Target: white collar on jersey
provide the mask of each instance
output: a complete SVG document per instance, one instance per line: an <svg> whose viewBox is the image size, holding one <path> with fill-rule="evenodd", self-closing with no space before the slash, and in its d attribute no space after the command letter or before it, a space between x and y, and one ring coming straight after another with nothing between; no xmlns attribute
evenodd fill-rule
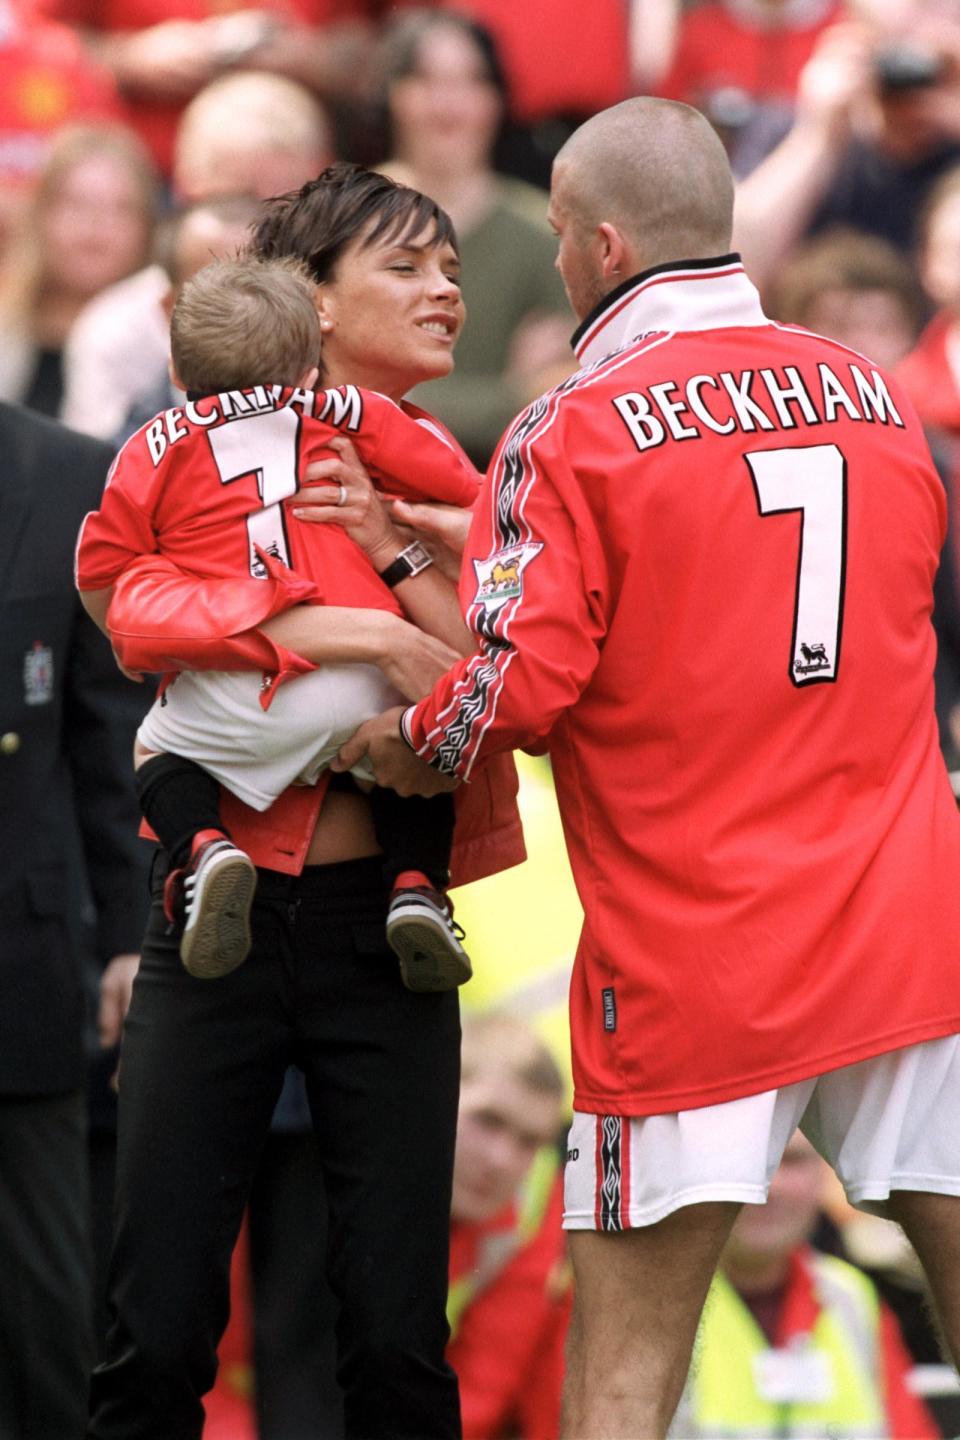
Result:
<svg viewBox="0 0 960 1440"><path fill-rule="evenodd" d="M761 307L758 292L745 273L739 254L731 254L713 259L676 262L655 267L629 278L604 298L575 331L571 343L580 365L593 363L644 334L655 332L695 331L770 324Z"/></svg>

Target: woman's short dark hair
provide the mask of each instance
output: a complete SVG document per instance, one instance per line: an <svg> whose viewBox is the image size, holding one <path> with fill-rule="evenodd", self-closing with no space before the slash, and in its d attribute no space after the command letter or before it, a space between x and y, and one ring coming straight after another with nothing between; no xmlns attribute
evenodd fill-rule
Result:
<svg viewBox="0 0 960 1440"><path fill-rule="evenodd" d="M318 285L329 280L343 251L361 235L364 248L381 241L409 241L430 230L433 245L450 244L459 254L459 246L451 219L436 202L416 190L356 164L337 161L296 191L267 202L261 219L252 227L251 253L265 259L292 257L304 261Z"/></svg>

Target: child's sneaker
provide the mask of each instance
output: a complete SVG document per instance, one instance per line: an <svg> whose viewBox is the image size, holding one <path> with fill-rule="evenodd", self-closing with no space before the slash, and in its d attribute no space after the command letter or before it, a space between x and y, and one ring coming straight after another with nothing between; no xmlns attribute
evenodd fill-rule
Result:
<svg viewBox="0 0 960 1440"><path fill-rule="evenodd" d="M256 885L256 870L250 859L219 831L207 830L198 833L193 839L190 858L186 866L170 873L165 884L164 910L172 924L182 919L183 930L180 942L180 955L185 969L196 978L218 978L231 972L243 962L251 946L250 913Z"/></svg>
<svg viewBox="0 0 960 1440"><path fill-rule="evenodd" d="M416 871L400 873L395 882L388 911L386 926L387 941L399 958L402 980L409 990L423 992L436 992L454 989L471 978L472 970L470 959L460 942L464 931L452 921L452 908L446 896L432 887L426 875Z"/></svg>

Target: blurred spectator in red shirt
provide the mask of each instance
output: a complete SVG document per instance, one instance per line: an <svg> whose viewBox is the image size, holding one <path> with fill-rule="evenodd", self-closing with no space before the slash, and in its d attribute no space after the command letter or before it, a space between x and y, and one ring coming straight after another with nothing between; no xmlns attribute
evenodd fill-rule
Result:
<svg viewBox="0 0 960 1440"><path fill-rule="evenodd" d="M93 56L110 70L130 108L131 120L146 141L165 176L170 174L175 132L184 105L209 82L229 70L248 68L273 72L301 82L326 100L348 99L359 85L373 29L365 17L371 7L363 0L274 0L258 8L229 0L31 0L38 14L77 26Z"/></svg>
<svg viewBox="0 0 960 1440"><path fill-rule="evenodd" d="M935 677L936 703L941 745L949 770L960 768L960 165L948 171L934 188L921 221L918 266L924 289L937 310L916 344L895 371L924 424L946 490L948 507L948 531L937 577L934 614L938 643Z"/></svg>
<svg viewBox="0 0 960 1440"><path fill-rule="evenodd" d="M960 437L960 170L959 166L945 174L931 194L922 225L918 261L920 277L927 295L938 309L912 351L899 368L898 375L925 425Z"/></svg>
<svg viewBox="0 0 960 1440"><path fill-rule="evenodd" d="M48 155L51 142L60 128L76 121L109 121L123 119L122 109L111 74L91 60L70 28L32 17L24 0L8 0L0 6L0 241L23 204Z"/></svg>
<svg viewBox="0 0 960 1440"><path fill-rule="evenodd" d="M800 73L822 31L840 17L837 0L705 0L684 11L679 19L675 53L666 74L655 87L658 94L693 105L705 112L726 142L736 171L744 137L763 111L766 125L781 135L788 130Z"/></svg>
<svg viewBox="0 0 960 1440"><path fill-rule="evenodd" d="M62 352L70 327L84 305L102 290L140 267L149 251L156 216L157 182L150 158L135 136L121 127L78 126L61 132L13 236L0 283L0 398L24 404L47 415L59 415L63 394Z"/></svg>
<svg viewBox="0 0 960 1440"><path fill-rule="evenodd" d="M452 1200L451 1275L448 1310L452 1336L447 1355L459 1378L464 1440L497 1440L508 1435L523 1440L553 1440L558 1433L564 1345L569 1309L569 1287L562 1229L562 1179L556 1142L564 1117L564 1083L548 1049L529 1027L508 1015L489 1012L464 1020L461 1086Z"/></svg>

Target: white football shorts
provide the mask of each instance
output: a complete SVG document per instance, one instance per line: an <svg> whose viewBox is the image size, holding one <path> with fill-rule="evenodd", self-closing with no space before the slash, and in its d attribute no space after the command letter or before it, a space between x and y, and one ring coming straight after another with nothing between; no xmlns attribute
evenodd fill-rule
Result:
<svg viewBox="0 0 960 1440"><path fill-rule="evenodd" d="M890 1192L900 1188L960 1196L960 1036L954 1035L893 1051L792 1085L716 1105L650 1117L624 1117L575 1112L569 1134L565 1181L564 1228L614 1231L651 1225L683 1206L708 1201L763 1203L790 1137L798 1126L837 1174L852 1205L883 1217Z"/></svg>
<svg viewBox="0 0 960 1440"><path fill-rule="evenodd" d="M328 665L279 685L267 710L260 705L261 674L252 672L181 672L154 704L139 728L138 739L144 747L195 761L240 799L258 811L266 810L291 783L313 784L360 723L405 700L376 666L363 664ZM373 773L366 758L352 771L358 778L373 781Z"/></svg>

